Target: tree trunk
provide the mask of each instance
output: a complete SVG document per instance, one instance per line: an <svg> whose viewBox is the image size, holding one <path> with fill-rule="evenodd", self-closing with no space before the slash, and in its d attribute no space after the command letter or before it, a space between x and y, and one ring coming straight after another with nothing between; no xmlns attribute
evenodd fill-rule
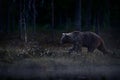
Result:
<svg viewBox="0 0 120 80"><path fill-rule="evenodd" d="M66 15L66 31L69 31L69 27L71 26L71 18Z"/></svg>
<svg viewBox="0 0 120 80"><path fill-rule="evenodd" d="M36 11L35 4L35 0L33 0L33 5L32 3L33 11L33 29L34 31L32 32L36 33Z"/></svg>
<svg viewBox="0 0 120 80"><path fill-rule="evenodd" d="M23 20L24 32L24 40L26 44L28 40L27 31L27 26L26 22L28 17L27 10L28 9L26 5L27 5L27 1L25 0L24 0L24 4L23 13L24 13L23 16Z"/></svg>
<svg viewBox="0 0 120 80"><path fill-rule="evenodd" d="M10 22L10 9L11 5L9 4L12 2L8 1L7 8L8 6L7 11L7 19L6 32L9 33L10 31L10 25L11 27Z"/></svg>
<svg viewBox="0 0 120 80"><path fill-rule="evenodd" d="M63 18L61 10L59 13L59 25L62 25L63 23L63 19L62 21Z"/></svg>
<svg viewBox="0 0 120 80"><path fill-rule="evenodd" d="M1 12L2 8L1 4L2 6L2 1L0 0L0 32L3 32L2 25L2 19L1 21L2 17L2 13Z"/></svg>
<svg viewBox="0 0 120 80"><path fill-rule="evenodd" d="M81 8L82 0L77 0L76 5L76 9L75 22L76 30L77 30L81 31L81 23L82 25L81 19L82 15L81 14Z"/></svg>
<svg viewBox="0 0 120 80"><path fill-rule="evenodd" d="M54 0L52 0L51 3L51 22L52 20L51 25L52 37L52 43L54 40L55 35L54 28Z"/></svg>
<svg viewBox="0 0 120 80"><path fill-rule="evenodd" d="M96 7L94 19L95 32L98 34L100 34L100 17L102 17L101 14L101 8L100 1L97 1L96 4L97 4Z"/></svg>
<svg viewBox="0 0 120 80"><path fill-rule="evenodd" d="M43 8L44 4L44 0L41 1L41 5Z"/></svg>
<svg viewBox="0 0 120 80"><path fill-rule="evenodd" d="M24 40L26 44L27 42L27 32L26 19L24 15L23 19L24 31Z"/></svg>
<svg viewBox="0 0 120 80"><path fill-rule="evenodd" d="M109 0L105 0L106 7L105 11L104 22L105 25L103 26L108 27L106 26L110 27L110 10L109 6L110 8L109 2L110 4Z"/></svg>
<svg viewBox="0 0 120 80"><path fill-rule="evenodd" d="M96 15L94 19L95 32L95 33L99 34L100 31L98 30L100 30L98 20L98 16Z"/></svg>
<svg viewBox="0 0 120 80"><path fill-rule="evenodd" d="M16 31L15 24L15 18L13 14L12 17L12 32L15 32Z"/></svg>
<svg viewBox="0 0 120 80"><path fill-rule="evenodd" d="M91 28L91 0L87 0L87 9L86 14L87 12L86 21L86 29L88 32Z"/></svg>
<svg viewBox="0 0 120 80"><path fill-rule="evenodd" d="M19 5L19 35L20 39L24 40L23 39L23 29L22 26L23 28L22 23L23 25L22 21L23 23L22 18L22 13L23 15L22 8L22 1L20 0Z"/></svg>
<svg viewBox="0 0 120 80"><path fill-rule="evenodd" d="M27 29L26 20L27 16L26 9L26 1L25 0L23 1L24 2L20 1L20 16L19 25L20 33L20 37L23 41L24 39L24 41L26 44L28 40L27 35ZM22 4L23 2L23 6Z"/></svg>

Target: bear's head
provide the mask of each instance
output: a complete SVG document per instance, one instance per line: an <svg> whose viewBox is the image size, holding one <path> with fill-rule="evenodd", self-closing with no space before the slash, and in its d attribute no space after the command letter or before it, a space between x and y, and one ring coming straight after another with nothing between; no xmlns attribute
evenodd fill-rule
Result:
<svg viewBox="0 0 120 80"><path fill-rule="evenodd" d="M68 43L72 43L72 34L70 33L62 33L62 36L60 42L62 44Z"/></svg>

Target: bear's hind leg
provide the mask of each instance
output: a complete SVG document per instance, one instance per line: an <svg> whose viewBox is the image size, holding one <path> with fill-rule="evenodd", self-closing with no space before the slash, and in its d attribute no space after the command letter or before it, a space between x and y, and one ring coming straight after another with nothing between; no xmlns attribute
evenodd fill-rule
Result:
<svg viewBox="0 0 120 80"><path fill-rule="evenodd" d="M108 49L106 49L104 44L101 44L100 47L99 45L97 49L101 51L102 52L104 53L102 54L106 54L110 52L106 50Z"/></svg>

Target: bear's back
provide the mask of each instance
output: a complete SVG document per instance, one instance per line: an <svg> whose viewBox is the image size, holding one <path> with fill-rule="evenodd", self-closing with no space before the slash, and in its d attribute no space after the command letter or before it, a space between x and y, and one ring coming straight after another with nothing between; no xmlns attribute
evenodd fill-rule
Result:
<svg viewBox="0 0 120 80"><path fill-rule="evenodd" d="M85 46L89 46L96 43L103 41L102 40L100 36L93 32L83 32L83 39L82 39L84 47Z"/></svg>

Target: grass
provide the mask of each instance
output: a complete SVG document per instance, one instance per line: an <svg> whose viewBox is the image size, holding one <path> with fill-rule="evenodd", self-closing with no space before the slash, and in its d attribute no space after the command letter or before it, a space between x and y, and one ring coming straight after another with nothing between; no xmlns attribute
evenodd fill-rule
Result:
<svg viewBox="0 0 120 80"><path fill-rule="evenodd" d="M2 73L0 71L0 75L3 75L8 77L7 79L11 78L12 79L37 79L35 78L42 79L47 79L47 80L51 79L55 80L56 79L64 79L62 80L69 79L80 79L84 80L84 79L88 80L92 80L93 78L97 79L100 78L105 77L105 79L110 79L108 78L112 76L110 75L116 76L116 74L115 73L120 71L119 69L120 65L120 60L119 58L115 58L108 55L103 55L100 51L96 50L95 51L94 53L87 53L87 49L85 48L84 47L82 53L78 53L78 54L74 52L72 54L68 54L67 52L70 47L64 46L57 46L45 45L38 49L32 51L32 50L30 51L25 48L11 47L1 48L0 51L1 56L2 56L0 60L0 70L4 71L6 72ZM5 79L5 78L5 77L3 78L1 79ZM31 48L30 45L29 48ZM6 71L7 69L7 73Z"/></svg>
<svg viewBox="0 0 120 80"><path fill-rule="evenodd" d="M69 49L71 45L66 45L52 44L48 42L46 45L44 42L44 41L49 39L43 34L37 36L43 36L42 39L39 39L39 37L36 38L37 41L30 41L26 44L23 43L18 40L12 40L0 42L0 80L5 79L3 80L16 79L34 79L49 80L49 79L56 80L60 80L58 79L65 80L95 80L97 79L102 80L117 79L119 80L120 68L119 70L120 64L120 54L119 56L120 51L118 48L114 49L115 55L113 56L107 55L103 55L103 53L97 50L94 51L94 53L87 53L87 49L86 48L82 48L82 53L77 53L73 52L72 54L68 54L68 49Z"/></svg>

